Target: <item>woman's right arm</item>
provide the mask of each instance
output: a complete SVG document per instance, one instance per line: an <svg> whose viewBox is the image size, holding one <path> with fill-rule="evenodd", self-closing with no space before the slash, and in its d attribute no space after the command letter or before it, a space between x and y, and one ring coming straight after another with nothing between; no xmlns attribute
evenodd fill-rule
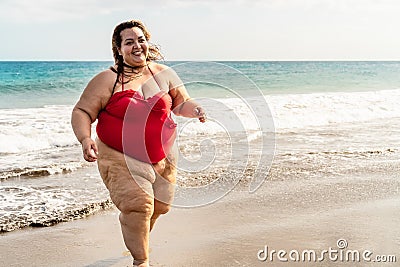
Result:
<svg viewBox="0 0 400 267"><path fill-rule="evenodd" d="M88 84L72 111L71 122L73 130L78 140L82 145L83 155L84 159L90 162L96 161L97 157L97 147L95 142L91 137L91 125L97 118L98 114L105 106L111 95L112 88L109 87L115 83L112 81L116 79L116 74L109 70L106 70L95 76Z"/></svg>

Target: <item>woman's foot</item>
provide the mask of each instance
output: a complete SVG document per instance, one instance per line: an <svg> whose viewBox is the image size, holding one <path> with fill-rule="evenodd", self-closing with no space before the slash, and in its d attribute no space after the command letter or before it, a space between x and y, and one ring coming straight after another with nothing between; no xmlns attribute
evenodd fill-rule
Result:
<svg viewBox="0 0 400 267"><path fill-rule="evenodd" d="M133 263L133 267L150 267L149 263L148 261L138 260L134 260Z"/></svg>

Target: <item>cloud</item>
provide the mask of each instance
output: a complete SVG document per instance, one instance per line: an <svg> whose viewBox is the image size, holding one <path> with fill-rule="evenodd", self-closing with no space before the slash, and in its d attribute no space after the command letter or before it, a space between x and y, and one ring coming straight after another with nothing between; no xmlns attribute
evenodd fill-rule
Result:
<svg viewBox="0 0 400 267"><path fill-rule="evenodd" d="M368 10L372 8L386 8L395 7L399 8L400 4L398 0L379 0L381 1L373 0L262 0L242 1L238 0L234 1L244 6L255 6L267 8L275 8L284 9L289 8L310 9L321 9L344 10L352 10L356 9L363 10ZM197 2L197 0L193 0L188 2Z"/></svg>
<svg viewBox="0 0 400 267"><path fill-rule="evenodd" d="M59 21L67 21L85 19L92 17L111 14L119 12L126 13L133 9L136 12L143 12L144 15L157 11L163 10L167 12L171 9L190 8L195 8L199 7L217 9L228 4L231 6L241 4L242 0L222 0L218 1L210 0L171 0L167 1L163 0L137 0L133 1L119 0L108 1L104 0L0 0L0 21L23 24L40 23L45 23Z"/></svg>
<svg viewBox="0 0 400 267"><path fill-rule="evenodd" d="M244 0L221 0L217 1L213 0L171 0L167 1L163 0L137 0L133 1L119 0L108 1L104 0L0 0L0 20L25 23L40 22L47 22L64 20L79 19L95 16L109 14L120 11L140 10L146 13L152 11L148 9L177 8L198 7L217 8L228 5L231 6L246 4Z"/></svg>
<svg viewBox="0 0 400 267"><path fill-rule="evenodd" d="M9 20L15 22L45 22L69 19L79 19L94 15L108 14L122 8L110 3L112 1L84 0L86 1L76 0L37 0L33 1L29 0L4 0L0 2L0 15L2 20Z"/></svg>
<svg viewBox="0 0 400 267"><path fill-rule="evenodd" d="M132 1L120 0L107 1L105 0L0 0L0 20L7 23L29 24L34 23L44 23L62 21L72 21L113 14L121 15L117 13L128 14L132 9L135 13L152 14L159 12L169 12L172 10L176 11L190 9L194 11L198 8L202 8L202 12L209 10L215 14L219 14L229 16L229 12L233 10L251 13L256 10L259 15L262 12L274 12L278 14L284 14L290 11L295 14L307 12L305 13L311 17L318 16L332 16L339 13L364 18L379 12L382 17L386 17L382 14L388 14L391 18L395 11L397 12L400 8L400 2L396 0L283 0L221 0L217 1L213 0L136 0Z"/></svg>

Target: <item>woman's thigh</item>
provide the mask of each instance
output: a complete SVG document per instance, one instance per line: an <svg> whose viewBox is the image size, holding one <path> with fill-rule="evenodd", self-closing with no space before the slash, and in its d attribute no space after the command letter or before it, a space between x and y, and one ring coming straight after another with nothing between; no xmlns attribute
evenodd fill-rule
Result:
<svg viewBox="0 0 400 267"><path fill-rule="evenodd" d="M151 165L131 158L126 157L121 153L107 146L98 139L99 154L98 157L98 168L103 181L110 193L110 197L119 210L123 212L136 211L148 211L152 209L154 196L152 185L157 177Z"/></svg>

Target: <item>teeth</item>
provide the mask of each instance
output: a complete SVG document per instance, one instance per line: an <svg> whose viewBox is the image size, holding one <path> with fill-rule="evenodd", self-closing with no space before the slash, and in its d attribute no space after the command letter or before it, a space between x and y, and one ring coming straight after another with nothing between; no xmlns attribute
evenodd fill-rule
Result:
<svg viewBox="0 0 400 267"><path fill-rule="evenodd" d="M140 51L132 53L137 56L142 54L141 53Z"/></svg>

